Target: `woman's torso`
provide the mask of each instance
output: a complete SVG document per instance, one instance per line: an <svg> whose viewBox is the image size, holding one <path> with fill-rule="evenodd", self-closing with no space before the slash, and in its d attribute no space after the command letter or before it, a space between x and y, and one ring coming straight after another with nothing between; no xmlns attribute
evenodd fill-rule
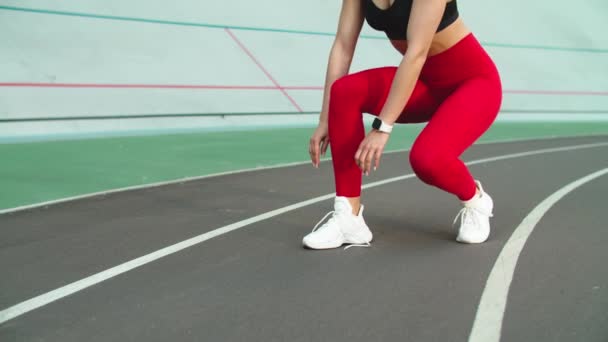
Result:
<svg viewBox="0 0 608 342"><path fill-rule="evenodd" d="M407 43L406 39L407 27L413 0L362 0L365 17L369 25L378 30L384 31L390 39L392 44L400 53L404 54L407 49ZM428 55L430 56L438 54L448 49L470 33L458 13L456 0L446 1L446 8L436 33L431 44Z"/></svg>

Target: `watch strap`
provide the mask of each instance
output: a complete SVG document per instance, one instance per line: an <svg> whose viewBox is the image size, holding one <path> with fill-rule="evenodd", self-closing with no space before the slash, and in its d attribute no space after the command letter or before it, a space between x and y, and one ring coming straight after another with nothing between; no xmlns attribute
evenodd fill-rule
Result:
<svg viewBox="0 0 608 342"><path fill-rule="evenodd" d="M393 128L393 125L390 125L384 122L380 119L379 118L375 118L373 123L371 127L381 132L387 133L391 133Z"/></svg>

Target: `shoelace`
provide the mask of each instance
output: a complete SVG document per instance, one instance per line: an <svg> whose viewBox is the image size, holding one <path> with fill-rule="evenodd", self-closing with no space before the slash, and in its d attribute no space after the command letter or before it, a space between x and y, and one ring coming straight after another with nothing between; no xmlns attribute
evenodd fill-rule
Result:
<svg viewBox="0 0 608 342"><path fill-rule="evenodd" d="M465 223L469 220L473 220L476 224L478 224L477 217L474 213L475 212L489 217L493 217L493 213L488 213L476 208L464 207L463 207L456 216L453 222L453 226L455 225L459 218L463 218L461 222Z"/></svg>
<svg viewBox="0 0 608 342"><path fill-rule="evenodd" d="M371 244L368 242L367 242L363 244L349 244L349 245L344 247L344 251L345 250L351 247L371 247Z"/></svg>
<svg viewBox="0 0 608 342"><path fill-rule="evenodd" d="M311 232L315 232L321 223L329 216L335 213L335 211L330 211L318 222L312 230ZM330 222L328 221L326 224L327 224Z"/></svg>
<svg viewBox="0 0 608 342"><path fill-rule="evenodd" d="M321 224L326 218L335 213L337 212L333 211L330 211L318 222L312 230L311 232L315 232L317 229L329 224L333 217L328 220L324 225L321 225ZM371 243L367 242L363 244L348 244L350 245L344 247L344 251L345 250L351 247L371 247Z"/></svg>

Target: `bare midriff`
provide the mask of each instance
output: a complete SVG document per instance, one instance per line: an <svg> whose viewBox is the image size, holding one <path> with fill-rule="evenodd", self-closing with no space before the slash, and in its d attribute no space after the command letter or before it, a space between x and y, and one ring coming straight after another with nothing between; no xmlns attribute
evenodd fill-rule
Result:
<svg viewBox="0 0 608 342"><path fill-rule="evenodd" d="M453 23L440 32L436 33L432 41L428 52L428 56L433 56L445 51L456 44L470 33L470 31L464 24L464 23L460 17ZM392 45L394 46L396 50L403 54L407 51L407 40L391 40Z"/></svg>

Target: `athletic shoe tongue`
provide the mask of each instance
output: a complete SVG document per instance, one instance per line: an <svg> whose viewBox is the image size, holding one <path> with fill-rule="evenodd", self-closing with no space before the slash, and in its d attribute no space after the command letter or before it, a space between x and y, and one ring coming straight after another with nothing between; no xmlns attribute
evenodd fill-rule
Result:
<svg viewBox="0 0 608 342"><path fill-rule="evenodd" d="M336 213L351 212L352 208L350 204L347 199L343 198L336 198L334 205L334 209Z"/></svg>

